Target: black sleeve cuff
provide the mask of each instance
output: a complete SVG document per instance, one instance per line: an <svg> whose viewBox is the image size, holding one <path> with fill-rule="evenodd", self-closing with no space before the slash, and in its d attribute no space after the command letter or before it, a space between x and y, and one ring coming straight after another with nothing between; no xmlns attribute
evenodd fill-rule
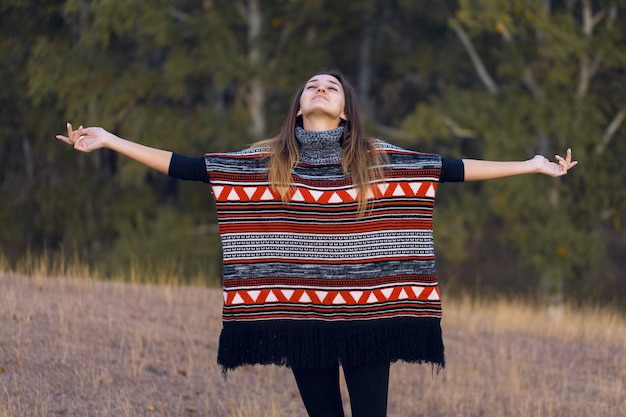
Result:
<svg viewBox="0 0 626 417"><path fill-rule="evenodd" d="M464 162L460 159L452 159L442 158L442 166L441 173L440 182L464 182Z"/></svg>
<svg viewBox="0 0 626 417"><path fill-rule="evenodd" d="M168 175L182 180L199 181L207 183L210 181L206 170L205 159L204 157L187 157L173 152L168 172Z"/></svg>

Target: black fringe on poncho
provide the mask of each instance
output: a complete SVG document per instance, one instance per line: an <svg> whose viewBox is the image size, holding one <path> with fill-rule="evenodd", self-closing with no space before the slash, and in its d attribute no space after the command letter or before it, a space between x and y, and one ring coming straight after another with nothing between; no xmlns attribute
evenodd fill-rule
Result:
<svg viewBox="0 0 626 417"><path fill-rule="evenodd" d="M344 323L276 321L268 322L225 322L220 337L218 356L218 362L223 368L224 372L242 365L267 364L282 365L293 368L317 369L334 367L339 363L346 366L364 366L391 363L401 360L411 363L432 363L438 371L445 366L445 357L439 318L408 318L404 320L395 318L391 320L382 319L360 323L356 322Z"/></svg>

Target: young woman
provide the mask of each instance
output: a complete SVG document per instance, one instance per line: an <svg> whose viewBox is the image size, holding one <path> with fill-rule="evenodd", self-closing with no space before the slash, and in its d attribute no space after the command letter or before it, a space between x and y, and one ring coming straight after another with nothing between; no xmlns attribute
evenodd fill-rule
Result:
<svg viewBox="0 0 626 417"><path fill-rule="evenodd" d="M161 172L185 180L203 181L211 185L216 204L223 249L224 296L223 323L217 360L226 371L244 364L282 364L291 368L310 417L339 417L344 416L339 388L339 365L343 368L354 417L385 417L390 363L400 360L418 363L428 362L439 368L446 365L440 325L441 304L434 259L432 217L438 183L481 180L532 173L561 176L576 164L569 151L554 164L542 156L519 162L498 162L474 160L452 160L436 155L405 150L363 135L354 90L339 72L327 72L315 74L298 91L279 135L240 152L209 154L195 159L125 140L97 127L67 127L68 133L56 137L84 153L107 147Z"/></svg>

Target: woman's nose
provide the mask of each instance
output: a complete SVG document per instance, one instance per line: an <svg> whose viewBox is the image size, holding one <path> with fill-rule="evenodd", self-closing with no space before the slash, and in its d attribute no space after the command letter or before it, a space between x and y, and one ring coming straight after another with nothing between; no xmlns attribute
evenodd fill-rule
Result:
<svg viewBox="0 0 626 417"><path fill-rule="evenodd" d="M317 91L320 92L322 91L325 92L325 88L322 86L318 86L318 87Z"/></svg>

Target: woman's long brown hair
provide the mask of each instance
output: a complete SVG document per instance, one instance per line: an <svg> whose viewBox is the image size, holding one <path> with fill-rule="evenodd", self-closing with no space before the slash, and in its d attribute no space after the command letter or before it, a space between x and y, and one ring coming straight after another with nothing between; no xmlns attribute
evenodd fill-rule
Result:
<svg viewBox="0 0 626 417"><path fill-rule="evenodd" d="M334 77L339 81L343 88L345 99L345 106L344 110L347 120L343 122L344 128L342 143L342 165L344 173L351 178L353 185L357 189L358 203L358 216L362 216L366 212L370 184L375 180L383 177L382 172L382 165L385 155L377 150L374 139L364 136L358 110L358 102L354 88L350 84L339 71L318 72L316 75L329 75ZM292 170L299 160L299 145L295 135L295 125L302 125L302 118L298 114L300 107L300 99L305 87L306 82L299 90L293 100L286 118L277 136L256 144L269 147L269 181L273 189L279 193L283 201L287 202L293 185Z"/></svg>

